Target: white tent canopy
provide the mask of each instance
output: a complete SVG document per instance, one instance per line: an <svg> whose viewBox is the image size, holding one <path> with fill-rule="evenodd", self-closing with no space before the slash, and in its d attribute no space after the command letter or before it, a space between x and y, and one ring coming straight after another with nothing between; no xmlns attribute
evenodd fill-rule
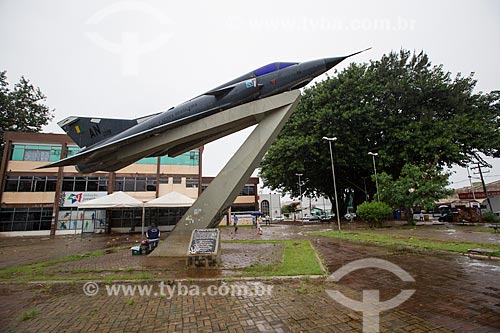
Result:
<svg viewBox="0 0 500 333"><path fill-rule="evenodd" d="M81 203L78 206L79 209L104 208L138 208L143 207L143 203L140 201L121 191L118 191L106 196Z"/></svg>
<svg viewBox="0 0 500 333"><path fill-rule="evenodd" d="M157 198L145 203L145 207L157 207L161 208L176 207L191 207L195 200L187 196L180 193L174 191Z"/></svg>

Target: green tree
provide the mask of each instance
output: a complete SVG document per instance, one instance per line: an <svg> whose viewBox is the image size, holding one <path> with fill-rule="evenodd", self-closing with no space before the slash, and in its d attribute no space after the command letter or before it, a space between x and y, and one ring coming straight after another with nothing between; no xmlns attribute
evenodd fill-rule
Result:
<svg viewBox="0 0 500 333"><path fill-rule="evenodd" d="M284 205L282 208L282 213L287 216L288 216L291 214L296 212L298 207L299 203L291 203L287 205Z"/></svg>
<svg viewBox="0 0 500 333"><path fill-rule="evenodd" d="M433 66L424 52L415 54L402 50L384 56L379 60L361 64L351 64L344 70L304 91L301 102L262 162L260 174L266 186L299 196L296 173L302 173L305 184L302 188L304 195L325 195L333 202L334 193L329 148L323 136L339 138L333 144L335 170L340 210L345 211L349 194L354 190L356 204L366 200L365 185L372 198L375 191L375 183L370 180L373 173L372 159L368 152L377 152L377 170L398 178L404 165L408 163L419 165L434 165L439 172L446 166L467 164L478 150L488 156L499 156L500 138L500 91L494 91L490 93L474 92L476 82L471 75L464 77L459 74L452 80L450 73L444 70L442 65Z"/></svg>
<svg viewBox="0 0 500 333"><path fill-rule="evenodd" d="M356 212L362 219L368 223L370 228L371 228L377 225L381 226L382 222L387 219L391 217L392 210L390 206L383 202L373 201L366 201L359 205Z"/></svg>
<svg viewBox="0 0 500 333"><path fill-rule="evenodd" d="M435 201L450 195L453 191L445 188L448 184L448 175L440 173L436 167L427 168L422 165L405 164L398 179L394 180L392 176L383 171L378 177L380 200L387 203L394 208L402 208L405 212L409 222L413 222L412 208L417 206L428 209L434 206Z"/></svg>
<svg viewBox="0 0 500 333"><path fill-rule="evenodd" d="M50 110L48 106L44 105L46 97L38 87L34 87L28 80L22 77L19 82L15 84L12 90L9 89L9 85L7 81L6 71L0 72L0 159L2 155L5 143L4 140L4 131L16 131L37 132L53 118L53 110Z"/></svg>

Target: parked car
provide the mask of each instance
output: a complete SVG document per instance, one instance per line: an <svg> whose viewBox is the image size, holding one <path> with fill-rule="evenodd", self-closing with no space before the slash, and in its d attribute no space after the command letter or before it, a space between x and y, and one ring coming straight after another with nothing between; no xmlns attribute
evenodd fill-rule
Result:
<svg viewBox="0 0 500 333"><path fill-rule="evenodd" d="M328 215L324 215L320 217L321 222L333 222L335 217L335 214L330 214Z"/></svg>
<svg viewBox="0 0 500 333"><path fill-rule="evenodd" d="M451 211L441 216L438 219L439 222L458 222L458 219L459 213L454 211L452 213Z"/></svg>
<svg viewBox="0 0 500 333"><path fill-rule="evenodd" d="M318 216L314 216L315 215L311 216L308 216L303 218L303 222L320 222L320 217Z"/></svg>
<svg viewBox="0 0 500 333"><path fill-rule="evenodd" d="M276 222L280 222L284 221L284 217L282 216L277 216L273 218L273 221Z"/></svg>

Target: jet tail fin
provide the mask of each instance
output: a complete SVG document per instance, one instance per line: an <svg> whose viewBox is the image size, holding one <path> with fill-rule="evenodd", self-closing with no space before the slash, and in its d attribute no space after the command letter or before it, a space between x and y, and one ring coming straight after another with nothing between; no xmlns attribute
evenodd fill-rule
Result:
<svg viewBox="0 0 500 333"><path fill-rule="evenodd" d="M119 133L137 124L139 119L121 119L91 118L71 116L57 123L80 148L89 147L103 140Z"/></svg>

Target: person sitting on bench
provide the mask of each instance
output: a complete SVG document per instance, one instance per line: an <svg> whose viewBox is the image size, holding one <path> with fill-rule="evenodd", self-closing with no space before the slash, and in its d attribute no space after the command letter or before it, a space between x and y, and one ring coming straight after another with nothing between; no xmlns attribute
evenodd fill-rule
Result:
<svg viewBox="0 0 500 333"><path fill-rule="evenodd" d="M150 251L151 251L157 247L159 241L160 235L160 231L158 227L157 227L155 223L152 223L150 227L146 232L146 237L150 246Z"/></svg>

